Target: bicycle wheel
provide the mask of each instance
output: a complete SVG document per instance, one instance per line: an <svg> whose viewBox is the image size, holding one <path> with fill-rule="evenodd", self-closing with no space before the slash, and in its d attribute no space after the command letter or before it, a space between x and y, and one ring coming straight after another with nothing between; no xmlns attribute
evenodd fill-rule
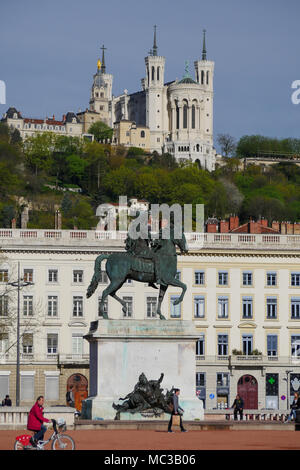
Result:
<svg viewBox="0 0 300 470"><path fill-rule="evenodd" d="M70 436L61 434L62 435L58 435L53 441L52 444L52 450L74 450L75 448L75 443L73 439Z"/></svg>

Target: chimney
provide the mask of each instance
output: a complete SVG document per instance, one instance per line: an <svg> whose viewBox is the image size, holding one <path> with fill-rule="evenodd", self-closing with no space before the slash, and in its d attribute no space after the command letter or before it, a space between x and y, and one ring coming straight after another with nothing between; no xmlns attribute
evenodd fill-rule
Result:
<svg viewBox="0 0 300 470"><path fill-rule="evenodd" d="M272 228L277 231L280 232L280 225L278 221L273 221L272 224Z"/></svg>
<svg viewBox="0 0 300 470"><path fill-rule="evenodd" d="M268 220L263 218L261 219L259 219L258 222L259 224L265 227L268 227Z"/></svg>
<svg viewBox="0 0 300 470"><path fill-rule="evenodd" d="M239 217L237 216L230 216L229 221L229 230L231 231L239 227Z"/></svg>
<svg viewBox="0 0 300 470"><path fill-rule="evenodd" d="M228 233L229 231L229 222L224 220L221 220L220 223L220 233Z"/></svg>
<svg viewBox="0 0 300 470"><path fill-rule="evenodd" d="M286 224L288 223L285 222L281 222L281 226L280 233L282 234L286 234L287 232Z"/></svg>
<svg viewBox="0 0 300 470"><path fill-rule="evenodd" d="M287 231L286 233L291 235L292 233L293 235L293 224L289 222L287 222L287 227L286 225Z"/></svg>
<svg viewBox="0 0 300 470"><path fill-rule="evenodd" d="M53 113L53 117L52 118L54 122L55 119L55 115Z"/></svg>
<svg viewBox="0 0 300 470"><path fill-rule="evenodd" d="M255 220L250 220L249 223L249 233L256 234L254 233L258 233L258 226L257 222L253 221Z"/></svg>
<svg viewBox="0 0 300 470"><path fill-rule="evenodd" d="M206 225L206 229L207 233L217 233L218 231L218 223L216 219L208 219Z"/></svg>

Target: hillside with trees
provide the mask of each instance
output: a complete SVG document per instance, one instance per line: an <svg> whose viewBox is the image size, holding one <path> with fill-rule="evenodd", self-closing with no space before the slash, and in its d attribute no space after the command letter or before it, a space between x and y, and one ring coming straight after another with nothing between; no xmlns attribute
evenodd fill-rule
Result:
<svg viewBox="0 0 300 470"><path fill-rule="evenodd" d="M267 167L256 165L242 166L241 160L263 148L290 153L291 148L295 153L300 147L298 139L286 139L282 141L256 136L244 136L237 142L232 158L227 157L224 164L211 173L190 162L179 163L170 155L148 154L139 149L87 141L74 138L45 133L29 138L23 143L16 132L11 133L4 123L0 123L0 227L11 227L11 221L15 217L18 227L21 213L25 205L30 205L30 214L28 228L54 228L54 211L60 209L62 216L62 228L93 229L97 224L96 209L99 204L105 202L117 202L120 195L145 199L151 203L205 204L205 215L224 218L234 213L239 216L241 221L247 221L250 217L255 219L262 217L272 220L300 221L300 168L293 163L283 162Z"/></svg>

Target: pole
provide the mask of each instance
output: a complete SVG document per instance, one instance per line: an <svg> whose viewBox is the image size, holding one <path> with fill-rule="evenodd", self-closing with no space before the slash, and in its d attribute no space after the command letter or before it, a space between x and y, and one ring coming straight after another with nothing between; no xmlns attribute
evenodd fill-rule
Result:
<svg viewBox="0 0 300 470"><path fill-rule="evenodd" d="M16 406L19 406L20 402L20 262L18 262L18 283L17 290L18 288L17 303L17 346L16 377Z"/></svg>
<svg viewBox="0 0 300 470"><path fill-rule="evenodd" d="M16 406L20 406L20 288L28 286L35 284L32 282L27 281L23 282L23 278L20 278L20 262L18 262L18 280L7 284L17 288L17 336L16 369Z"/></svg>

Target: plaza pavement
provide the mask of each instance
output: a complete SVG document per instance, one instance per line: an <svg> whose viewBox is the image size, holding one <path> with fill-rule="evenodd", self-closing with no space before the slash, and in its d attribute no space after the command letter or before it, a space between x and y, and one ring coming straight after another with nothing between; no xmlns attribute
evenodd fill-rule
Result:
<svg viewBox="0 0 300 470"><path fill-rule="evenodd" d="M74 438L77 450L194 450L294 450L300 450L300 432L291 429L287 429L283 423L276 430L259 429L247 429L246 425L243 430L234 430L234 428L229 428L226 430L212 429L206 430L191 430L186 433L182 433L178 430L170 434L165 430L127 430L109 429L69 430L65 432ZM15 437L18 435L27 433L27 430L0 430L0 450L12 450L14 445Z"/></svg>

